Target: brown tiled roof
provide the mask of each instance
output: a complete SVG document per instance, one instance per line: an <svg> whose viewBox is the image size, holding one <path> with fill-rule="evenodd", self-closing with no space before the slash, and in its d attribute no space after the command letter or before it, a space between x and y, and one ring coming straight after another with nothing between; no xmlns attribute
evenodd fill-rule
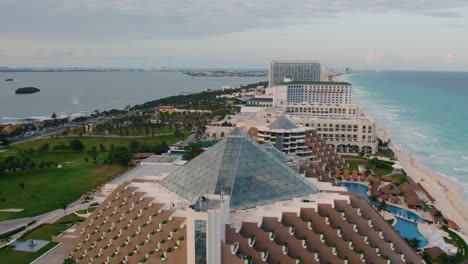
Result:
<svg viewBox="0 0 468 264"><path fill-rule="evenodd" d="M400 253L404 254L407 263L423 263L417 255L371 206L364 200L351 195L351 205L344 200L335 201L335 205L323 204L318 204L318 211L312 208L301 208L299 216L295 213L283 212L281 218L269 217L263 217L261 224L250 222L243 222L239 234L231 226L226 226L226 245L231 245L238 241L239 245L237 256L232 254L229 250L224 250L224 259L232 259L232 263L240 263L231 258L243 255L252 257L253 263L292 263L299 256L303 263L343 263L344 257L348 258L349 263L362 263L360 252L364 252L364 263L386 263L384 257L388 257L392 263L403 263ZM261 259L264 248L268 250L269 254L266 262ZM249 246L249 240L252 236L256 238L253 246ZM319 252L319 262L315 260L315 252ZM286 254L282 254L283 248L287 244ZM352 241L352 247L349 246L349 241ZM368 225L370 219L372 226ZM305 239L306 245L302 244ZM356 232L353 226L356 225ZM381 236L378 231L382 231Z"/></svg>
<svg viewBox="0 0 468 264"><path fill-rule="evenodd" d="M400 194L401 192L400 188L392 183L390 183L379 189L380 192L385 194L396 195Z"/></svg>
<svg viewBox="0 0 468 264"><path fill-rule="evenodd" d="M155 198L143 197L144 193L136 192L136 187L128 187L128 182L115 189L100 206L82 223L78 226L73 234L77 239L66 242L75 244L75 249L70 255L80 263L88 263L92 258L94 263L102 263L108 261L112 263L118 263L126 259L128 263L137 263L142 260L148 258L147 263L160 263L162 254L166 251L167 258L163 263L185 263L187 254L185 218L177 217L172 217L173 210L163 209L163 204L151 203ZM165 241L157 252L158 243Z"/></svg>
<svg viewBox="0 0 468 264"><path fill-rule="evenodd" d="M447 219L447 227L455 230L461 229L459 227L453 220Z"/></svg>
<svg viewBox="0 0 468 264"><path fill-rule="evenodd" d="M324 165L326 169L341 168L347 166L343 158L337 154L331 146L327 144L325 140L318 134L316 130L310 130L306 132L306 137L305 142L312 151L314 155L316 155L320 163L320 165Z"/></svg>
<svg viewBox="0 0 468 264"><path fill-rule="evenodd" d="M433 260L436 260L440 255L446 253L439 247L430 247L432 248L428 248L424 249L424 252L430 256Z"/></svg>

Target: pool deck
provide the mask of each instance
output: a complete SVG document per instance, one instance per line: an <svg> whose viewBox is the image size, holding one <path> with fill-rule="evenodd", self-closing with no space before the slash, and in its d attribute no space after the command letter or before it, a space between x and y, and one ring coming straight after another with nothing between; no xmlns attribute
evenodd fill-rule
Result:
<svg viewBox="0 0 468 264"><path fill-rule="evenodd" d="M428 243L426 247L440 247L444 252L448 253L452 253L457 252L458 248L444 241L443 237L449 237L449 234L442 230L438 225L434 224L421 223L417 226L419 231L428 241Z"/></svg>
<svg viewBox="0 0 468 264"><path fill-rule="evenodd" d="M399 205L388 202L387 205L389 205L401 210L407 211L408 217L414 217L410 214L414 214L419 220L423 219L420 215L421 212L419 211L414 210L407 207L406 204ZM413 223L415 227L416 228L413 227L414 231L418 232L421 237L422 235L423 240L419 239L424 243L424 239L428 243L420 248L424 248L428 246L430 242L425 235L421 232L421 228L420 225L425 221L418 221L417 223ZM392 226L398 233L397 226L399 223L399 221L404 221L400 223L404 226L406 222L408 223L412 223L412 222L395 216L389 210L385 210L395 219ZM341 183L365 186L367 189L366 195L366 199L369 199L369 193L370 187L366 184L361 182L349 181L341 181ZM358 195L362 195L361 193L357 193Z"/></svg>

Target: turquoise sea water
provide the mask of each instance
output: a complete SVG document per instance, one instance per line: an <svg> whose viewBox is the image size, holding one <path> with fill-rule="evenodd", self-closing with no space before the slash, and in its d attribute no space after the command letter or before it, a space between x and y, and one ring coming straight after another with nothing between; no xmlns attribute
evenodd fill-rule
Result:
<svg viewBox="0 0 468 264"><path fill-rule="evenodd" d="M419 158L425 166L464 187L464 196L466 201L468 196L468 72L389 72L388 73L360 74L346 76L342 77L353 84L353 102L358 104L361 110L373 118L379 127L387 128L392 136L393 144L398 148L410 152Z"/></svg>

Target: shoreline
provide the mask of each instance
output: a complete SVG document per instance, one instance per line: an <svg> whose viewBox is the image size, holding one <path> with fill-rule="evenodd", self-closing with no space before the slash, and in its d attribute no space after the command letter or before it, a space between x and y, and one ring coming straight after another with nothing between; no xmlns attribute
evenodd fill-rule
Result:
<svg viewBox="0 0 468 264"><path fill-rule="evenodd" d="M420 183L435 200L434 204L443 214L447 218L456 222L460 229L460 230L465 236L468 235L468 207L467 203L463 198L464 189L454 181L451 180L447 177L437 173L426 166L423 163L418 157L409 152L395 146L391 140L389 146L394 153L396 157L402 164L407 175L417 183ZM382 127L377 127L377 137L385 141L392 139L390 131ZM351 74L345 74L336 76L336 80L346 80Z"/></svg>
<svg viewBox="0 0 468 264"><path fill-rule="evenodd" d="M460 228L462 233L466 235L468 234L468 213L468 207L466 206L462 196L460 193L463 193L463 187L459 186L454 182L424 166L424 164L415 156L408 152L399 149L390 142L389 147L394 152L396 157L402 164L407 175L413 179L416 183L420 183L435 200L434 204L443 214L447 218L456 222ZM377 134L377 138L390 139L391 137L390 132L383 128L379 128Z"/></svg>

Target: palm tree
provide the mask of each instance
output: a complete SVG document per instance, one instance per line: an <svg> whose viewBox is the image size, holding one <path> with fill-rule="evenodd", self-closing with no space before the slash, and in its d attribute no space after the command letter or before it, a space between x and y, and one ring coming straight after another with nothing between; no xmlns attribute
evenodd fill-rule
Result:
<svg viewBox="0 0 468 264"><path fill-rule="evenodd" d="M383 217L385 217L385 212L387 208L387 204L385 200L381 200L383 201L379 204L378 209L381 211L383 211Z"/></svg>

